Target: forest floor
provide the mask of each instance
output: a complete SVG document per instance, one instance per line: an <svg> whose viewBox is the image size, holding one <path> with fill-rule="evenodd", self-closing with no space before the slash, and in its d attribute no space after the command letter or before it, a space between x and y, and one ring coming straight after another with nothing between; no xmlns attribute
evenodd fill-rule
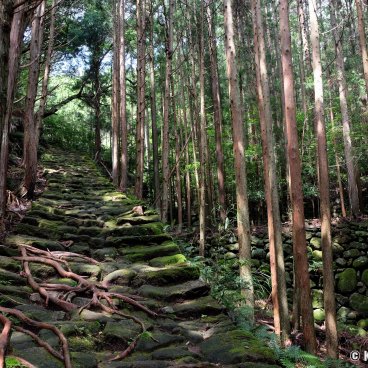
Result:
<svg viewBox="0 0 368 368"><path fill-rule="evenodd" d="M35 201L23 219L7 237L0 247L0 310L12 323L10 340L7 351L9 364L14 364L14 356L26 366L43 368L64 367L133 367L137 368L188 367L279 367L275 354L265 343L248 332L237 329L220 305L209 296L209 287L199 279L199 270L187 261L170 235L164 232L163 225L153 211L144 211L144 203L115 190L108 180L102 176L92 161L78 155L55 151L44 155L42 162L44 177L47 181L45 192ZM4 341L0 336L0 348Z"/></svg>

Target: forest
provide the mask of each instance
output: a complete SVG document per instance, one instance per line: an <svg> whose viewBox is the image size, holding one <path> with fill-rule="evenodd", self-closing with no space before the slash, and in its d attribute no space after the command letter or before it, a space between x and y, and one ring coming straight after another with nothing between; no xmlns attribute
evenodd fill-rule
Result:
<svg viewBox="0 0 368 368"><path fill-rule="evenodd" d="M368 53L367 49L368 3L363 0L0 0L0 325L0 367L254 367L347 367L368 365L368 270L367 174L368 170ZM158 344L167 325L152 326L144 318L184 318L202 328L203 318L221 310L234 325L227 333L237 340L222 353L211 354L207 336L199 346L189 338L190 359L175 355L180 347L165 342L166 354L159 355ZM71 337L57 324L36 316L23 306L67 313L62 322L73 320L72 314L78 306L79 315L91 311L116 316L139 326L141 330L128 337L114 334L102 316L102 340L89 336L92 345L78 345L91 325ZM35 354L23 355L15 341L17 334L25 334L55 358L56 363L32 363ZM81 352L99 352L99 347L119 355L109 360L101 352L92 363L81 358ZM252 355L243 346L259 344L272 350ZM59 337L56 347L40 332L48 329ZM182 307L210 297L207 307ZM83 261L99 271L81 270ZM215 335L208 338L214 341L222 334L214 326ZM149 358L136 355L140 350L151 353ZM15 285L22 285L24 293L11 288ZM146 349L145 339L157 345Z"/></svg>

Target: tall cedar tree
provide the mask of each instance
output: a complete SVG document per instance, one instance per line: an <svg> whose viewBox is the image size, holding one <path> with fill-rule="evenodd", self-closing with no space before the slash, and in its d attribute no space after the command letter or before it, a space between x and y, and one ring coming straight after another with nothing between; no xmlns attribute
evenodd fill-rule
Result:
<svg viewBox="0 0 368 368"><path fill-rule="evenodd" d="M308 352L315 353L317 348L312 307L306 243L304 205L302 188L301 165L299 152L298 139L296 120L296 109L294 97L294 80L291 50L291 37L289 23L289 11L288 0L280 0L280 6L279 10L280 22L281 60L282 61L284 93L284 109L287 139L287 154L289 158L291 198L292 216L293 247L294 261L294 276L296 280L296 285L299 292L299 301L305 345Z"/></svg>
<svg viewBox="0 0 368 368"><path fill-rule="evenodd" d="M245 285L241 291L246 300L246 304L249 308L249 319L252 323L254 319L254 300L253 283L251 269L251 241L249 215L247 186L247 182L245 160L245 152L244 131L241 110L238 79L238 72L236 62L236 53L234 41L234 26L233 19L232 0L224 0L224 17L225 39L227 73L229 86L229 93L233 139L234 163L236 190L237 212L237 227L239 247L240 275L242 281Z"/></svg>

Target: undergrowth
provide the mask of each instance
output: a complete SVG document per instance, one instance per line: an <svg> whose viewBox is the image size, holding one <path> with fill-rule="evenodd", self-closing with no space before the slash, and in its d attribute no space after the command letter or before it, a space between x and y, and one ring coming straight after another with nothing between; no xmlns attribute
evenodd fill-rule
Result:
<svg viewBox="0 0 368 368"><path fill-rule="evenodd" d="M295 345L285 348L280 347L277 337L274 333L270 332L269 327L262 325L252 325L249 321L249 310L242 304L243 298L239 290L248 287L242 281L239 275L239 259L233 259L227 260L214 255L210 258L205 259L202 257L195 256L196 248L193 244L186 243L178 241L183 252L193 265L199 267L202 279L211 285L211 295L223 305L225 306L230 316L238 326L240 328L250 332L268 345L274 351L279 362L285 368L346 368L354 366L347 362L328 358L322 361L319 357L308 353L302 350L299 346ZM253 281L255 296L256 299L267 299L271 293L270 277L270 273L268 269L258 268L253 270Z"/></svg>

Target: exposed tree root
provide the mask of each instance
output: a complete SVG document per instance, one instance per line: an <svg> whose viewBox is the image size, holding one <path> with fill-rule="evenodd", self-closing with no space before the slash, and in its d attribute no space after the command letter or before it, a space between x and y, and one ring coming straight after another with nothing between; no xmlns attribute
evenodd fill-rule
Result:
<svg viewBox="0 0 368 368"><path fill-rule="evenodd" d="M32 289L42 297L47 307L50 302L67 313L78 310L78 306L72 302L73 298L78 295L91 297L90 301L79 309L79 313L91 307L95 310L98 310L132 320L140 326L140 331L126 349L110 360L120 360L125 358L135 349L141 336L146 330L145 324L138 318L120 311L116 303L120 301L146 313L149 317L156 318L160 315L140 303L135 296L129 296L114 292L109 292L109 284L112 280L100 282L93 282L78 274L71 271L67 261L81 262L85 261L92 264L99 264L95 259L74 253L65 251L58 251L54 252L41 250L26 244L20 246L21 256L13 258L22 262L23 266L23 273ZM14 329L32 337L37 344L47 350L51 355L64 362L65 368L71 368L70 355L66 338L55 326L32 320L18 310L0 307L0 312L10 314L26 324L41 329L48 329L52 331L58 336L62 346L62 354L53 348L35 333L23 327L15 326ZM63 278L71 279L77 282L78 286L73 286L36 281L32 274L30 266L31 262L51 266ZM0 314L0 321L4 326L0 339L0 351L3 361L11 330L11 321ZM27 367L32 367L31 363L25 362Z"/></svg>
<svg viewBox="0 0 368 368"><path fill-rule="evenodd" d="M53 355L60 359L64 362L65 368L72 368L67 340L63 333L56 327L50 324L43 322L39 322L31 319L18 310L2 307L0 305L0 312L8 314L14 316L23 322L31 326L35 327L39 329L46 329L52 331L59 339L61 343L63 354L62 356L54 355L54 350L46 343L42 346ZM27 333L32 337L32 333ZM35 341L38 343L38 340ZM10 332L10 325L9 330ZM51 350L48 349L51 348Z"/></svg>
<svg viewBox="0 0 368 368"><path fill-rule="evenodd" d="M5 355L9 340L10 336L11 328L12 324L10 320L4 316L0 314L0 321L3 325L3 329L0 336L0 368L3 368L5 365Z"/></svg>
<svg viewBox="0 0 368 368"><path fill-rule="evenodd" d="M45 348L51 354L58 359L62 361L64 360L63 355L58 352L52 348L49 344L40 338L34 333L30 331L19 326L15 326L14 329L19 332L29 335L34 340L35 340L38 345Z"/></svg>

